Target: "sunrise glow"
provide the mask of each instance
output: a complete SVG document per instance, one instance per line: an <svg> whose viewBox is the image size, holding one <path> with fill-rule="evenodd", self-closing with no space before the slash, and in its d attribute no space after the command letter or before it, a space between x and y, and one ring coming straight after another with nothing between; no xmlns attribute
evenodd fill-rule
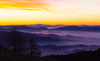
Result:
<svg viewBox="0 0 100 61"><path fill-rule="evenodd" d="M83 24L90 25L100 25L100 1L98 0L0 0L0 25L22 25L39 24L49 24L54 25L58 24L71 25L79 25Z"/></svg>

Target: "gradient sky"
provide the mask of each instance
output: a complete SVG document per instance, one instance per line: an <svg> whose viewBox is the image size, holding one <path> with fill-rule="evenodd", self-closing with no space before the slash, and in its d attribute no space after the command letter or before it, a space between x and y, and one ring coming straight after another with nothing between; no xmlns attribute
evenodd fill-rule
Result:
<svg viewBox="0 0 100 61"><path fill-rule="evenodd" d="M0 0L0 25L21 25L38 24L49 24L54 25L58 24L69 25L79 25L83 24L90 25L100 25L100 0Z"/></svg>

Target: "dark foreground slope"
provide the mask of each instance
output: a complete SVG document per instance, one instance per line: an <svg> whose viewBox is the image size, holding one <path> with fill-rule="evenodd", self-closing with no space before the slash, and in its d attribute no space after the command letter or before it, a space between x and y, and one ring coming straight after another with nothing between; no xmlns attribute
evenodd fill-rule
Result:
<svg viewBox="0 0 100 61"><path fill-rule="evenodd" d="M100 47L98 50L92 51L84 51L72 54L64 55L55 55L47 56L45 57L56 59L60 61L100 61Z"/></svg>
<svg viewBox="0 0 100 61"><path fill-rule="evenodd" d="M58 60L51 59L40 57L35 57L28 55L18 54L9 52L1 51L0 52L0 61L56 61Z"/></svg>

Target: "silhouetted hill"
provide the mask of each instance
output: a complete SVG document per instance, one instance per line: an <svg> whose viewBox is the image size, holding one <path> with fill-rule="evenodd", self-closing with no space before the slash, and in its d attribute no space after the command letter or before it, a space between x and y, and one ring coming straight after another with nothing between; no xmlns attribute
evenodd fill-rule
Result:
<svg viewBox="0 0 100 61"><path fill-rule="evenodd" d="M32 30L30 31L35 30L46 30L48 28L43 27L37 28L29 27L24 25L22 26L16 26L17 29L22 30Z"/></svg>
<svg viewBox="0 0 100 61"><path fill-rule="evenodd" d="M14 25L10 26L0 26L0 31L4 31L11 30L11 28L15 26L18 30L27 30L31 31L36 30L47 30L47 28L45 27L32 27L24 25Z"/></svg>
<svg viewBox="0 0 100 61"><path fill-rule="evenodd" d="M21 32L22 34L26 39L27 40L29 40L30 37L33 37L36 42L49 42L49 41L51 42L54 41L52 42L57 41L62 41L62 38L61 40L60 36L55 35L51 34L50 35L38 34L34 34ZM0 41L3 42L6 40L8 33L9 32L4 31L0 31Z"/></svg>
<svg viewBox="0 0 100 61"><path fill-rule="evenodd" d="M1 31L8 30L5 28L0 28Z"/></svg>
<svg viewBox="0 0 100 61"><path fill-rule="evenodd" d="M0 51L0 61L56 61L58 60L48 58L38 57L28 55L20 54L9 52L4 51Z"/></svg>
<svg viewBox="0 0 100 61"><path fill-rule="evenodd" d="M82 51L91 51L89 50L93 51L98 49L99 47L100 49L100 46L98 45L84 45L80 44L76 45L69 45L65 46L67 45L63 46L60 46L48 44L49 45L39 46L39 48L40 48L42 52L42 56L51 55L59 55L63 54L63 55L67 54L76 53Z"/></svg>
<svg viewBox="0 0 100 61"><path fill-rule="evenodd" d="M88 26L84 27L72 26L67 26L63 27L60 27L52 30L62 30L75 31L100 31L100 27L94 26L92 27Z"/></svg>
<svg viewBox="0 0 100 61"><path fill-rule="evenodd" d="M59 43L60 42L60 43L64 41L74 41L76 39L72 40L72 38L77 38L75 36L72 36L70 35L71 37L69 38L69 36L62 37L63 36L55 35L55 34L48 34L48 35L45 35L45 34L32 34L32 33L24 33L24 32L21 32L23 36L25 37L26 40L28 41L30 39L30 37L33 37L33 38L36 41L37 44L38 42L42 44L42 43L45 43L48 44L49 43L50 44L50 43L54 43L54 42ZM2 42L2 43L5 42L8 34L8 32L5 31L0 31L0 42ZM69 38L69 39L68 39Z"/></svg>
<svg viewBox="0 0 100 61"><path fill-rule="evenodd" d="M100 47L98 50L92 51L84 51L76 53L65 55L56 55L44 56L46 57L56 59L62 61L100 61Z"/></svg>
<svg viewBox="0 0 100 61"><path fill-rule="evenodd" d="M68 30L68 31L94 31L94 32L100 32L100 26L98 25L98 26L87 26L87 25L81 25L82 26L74 25L74 26L67 26L67 25L54 25L54 26L53 25L42 25L42 24L37 24L37 25L10 25L10 26L0 26L0 31L7 31L10 30L13 26L16 26L18 30L28 30L28 31L33 31L33 30ZM49 27L49 28L48 27ZM51 27L51 28L50 27ZM50 29L49 29L50 28Z"/></svg>

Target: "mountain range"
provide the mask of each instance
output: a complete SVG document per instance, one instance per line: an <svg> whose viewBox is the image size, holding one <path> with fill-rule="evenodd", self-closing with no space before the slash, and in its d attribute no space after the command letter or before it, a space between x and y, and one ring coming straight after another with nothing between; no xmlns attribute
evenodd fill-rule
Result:
<svg viewBox="0 0 100 61"><path fill-rule="evenodd" d="M73 31L89 31L96 32L100 32L100 26L99 25L95 26L81 25L46 25L39 24L35 25L14 25L4 26L0 26L0 31L7 31L11 29L12 27L17 26L15 27L19 30L26 30L30 31L37 30L60 30Z"/></svg>

